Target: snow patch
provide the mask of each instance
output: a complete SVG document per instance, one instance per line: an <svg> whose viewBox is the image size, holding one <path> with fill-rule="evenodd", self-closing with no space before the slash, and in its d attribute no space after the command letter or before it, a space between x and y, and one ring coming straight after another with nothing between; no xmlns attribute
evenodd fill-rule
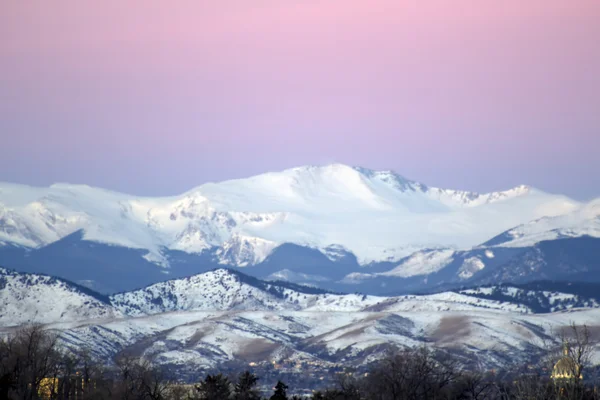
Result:
<svg viewBox="0 0 600 400"><path fill-rule="evenodd" d="M485 268L485 264L480 258L476 257L472 257L465 260L459 270L458 273L459 278L465 280L470 278L478 272Z"/></svg>
<svg viewBox="0 0 600 400"><path fill-rule="evenodd" d="M406 278L414 276L427 275L439 271L452 262L455 251L450 249L446 249L442 250L435 250L419 252L415 253L405 260L399 265L390 271L379 274L385 276L390 276Z"/></svg>

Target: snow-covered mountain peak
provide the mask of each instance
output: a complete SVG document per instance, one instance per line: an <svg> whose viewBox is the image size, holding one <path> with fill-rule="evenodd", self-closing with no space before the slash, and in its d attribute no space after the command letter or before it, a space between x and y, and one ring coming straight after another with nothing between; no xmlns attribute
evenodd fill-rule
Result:
<svg viewBox="0 0 600 400"><path fill-rule="evenodd" d="M83 185L58 184L47 188L34 188L20 185L0 184L0 242L16 244L33 248L42 247L82 230L83 239L148 251L147 260L161 260L161 265L168 265L162 253L165 249L196 253L216 251L225 265L251 265L265 259L274 248L285 243L322 249L338 246L355 255L361 264L379 261L397 261L413 252L429 248L467 248L480 244L506 230L542 217L562 215L578 207L578 203L565 197L548 194L522 186L507 191L484 194L435 188L407 179L392 171L378 171L338 164L302 167L240 179L202 185L179 196L152 198L131 196Z"/></svg>

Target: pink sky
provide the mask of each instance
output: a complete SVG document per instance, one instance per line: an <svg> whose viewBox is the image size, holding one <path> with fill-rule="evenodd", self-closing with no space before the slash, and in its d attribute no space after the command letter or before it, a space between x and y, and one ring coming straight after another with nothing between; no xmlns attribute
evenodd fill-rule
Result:
<svg viewBox="0 0 600 400"><path fill-rule="evenodd" d="M584 198L600 195L600 31L600 2L596 0L470 0L401 1L397 0L294 0L62 1L42 2L9 0L0 7L0 180L37 184L66 181L96 185L142 194L174 194L202 183L306 164L341 162L373 168L391 168L404 175L437 186L487 191L523 183Z"/></svg>

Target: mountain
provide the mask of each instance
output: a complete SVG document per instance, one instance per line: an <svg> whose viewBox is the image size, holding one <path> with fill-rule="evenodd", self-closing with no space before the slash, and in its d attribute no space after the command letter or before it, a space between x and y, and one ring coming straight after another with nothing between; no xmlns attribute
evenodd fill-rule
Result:
<svg viewBox="0 0 600 400"><path fill-rule="evenodd" d="M111 296L111 303L122 312L129 315L144 315L175 311L224 310L299 310L313 299L321 295L327 298L328 292L319 289L300 286L284 282L266 282L234 271L223 269L220 269L185 278L158 283L139 290L117 294Z"/></svg>
<svg viewBox="0 0 600 400"><path fill-rule="evenodd" d="M536 218L561 215L576 208L578 203L562 196L551 195L523 186L504 192L481 194L433 188L408 180L390 171L375 171L338 165L321 167L304 167L216 184L206 184L180 196L167 198L140 198L85 186L54 185L49 188L34 188L3 184L0 188L0 240L33 248L49 244L81 230L86 240L146 250L148 259L159 264L168 262L161 255L161 249L178 250L193 254L219 246L220 263L243 266L258 263L266 258L281 243L293 243L318 248L338 245L355 254L361 263L398 258L424 246L474 246L498 233Z"/></svg>
<svg viewBox="0 0 600 400"><path fill-rule="evenodd" d="M222 268L184 278L160 282L137 290L106 296L74 283L50 276L17 272L0 267L0 303L3 307L0 316L0 326L14 326L30 323L70 322L91 319L111 319L177 312L200 311L247 311L364 312L417 311L421 309L443 311L462 311L480 308L484 309L528 313L532 311L518 303L518 297L511 301L491 299L483 300L479 293L464 291L450 291L424 295L408 295L392 297L334 293L317 288L282 282L264 281L236 271Z"/></svg>
<svg viewBox="0 0 600 400"><path fill-rule="evenodd" d="M525 248L501 265L493 269L486 271L472 280L472 284L503 283L510 282L519 283L540 280L561 280L591 282L600 282L600 239L594 237L584 236L583 237L569 238L541 242L531 247Z"/></svg>
<svg viewBox="0 0 600 400"><path fill-rule="evenodd" d="M0 326L14 326L32 323L70 322L84 320L95 319L99 320L116 318L122 314L113 308L108 297L101 295L81 286L53 277L35 274L24 274L0 268Z"/></svg>
<svg viewBox="0 0 600 400"><path fill-rule="evenodd" d="M0 298L11 311L0 318L0 335L14 325L36 320L42 315L48 328L59 331L61 341L68 347L79 350L86 348L109 362L121 354L144 356L165 367L182 379L197 379L198 369L210 370L233 364L246 369L250 363L256 372L272 370L274 364L288 371L310 371L321 377L350 364L360 368L393 347L426 345L450 352L486 368L495 368L526 359L548 344L549 335L572 322L594 324L600 316L597 300L588 296L598 288L588 286L567 286L554 282L539 282L527 287L480 287L423 295L387 297L332 293L317 289L279 282L266 282L232 270L218 269L183 279L161 282L139 290L105 297L81 289L76 285L51 277L2 271ZM537 315L531 307L536 304L553 304L569 312L544 309ZM573 308L584 303L589 307L584 309ZM56 307L70 307L68 312Z"/></svg>
<svg viewBox="0 0 600 400"><path fill-rule="evenodd" d="M527 247L532 246L540 242L554 240L564 238L570 238L586 236L600 238L600 198L577 208L573 211L559 216L545 217L520 225L505 232L493 238L484 244L484 246L493 247Z"/></svg>
<svg viewBox="0 0 600 400"><path fill-rule="evenodd" d="M221 311L234 310L257 311L307 311L330 312L393 311L414 311L421 308L441 310L464 310L476 308L494 309L529 312L527 308L522 307L518 304L502 304L496 301L482 301L461 293L453 292L436 293L431 295L386 297L357 294L340 294L328 292L320 289L283 282L275 282L263 281L238 272L226 269L219 269L182 279L172 280L155 284L139 290L114 295L110 297L112 305L123 314L135 316L180 311Z"/></svg>
<svg viewBox="0 0 600 400"><path fill-rule="evenodd" d="M351 272L336 284L326 286L338 290L358 290L373 294L389 294L394 295L406 293L451 290L467 286L477 286L501 283L518 284L542 280L558 280L566 282L600 282L600 238L584 236L543 241L528 247L487 247L479 246L469 250L435 249L421 251L379 270L363 269L358 272Z"/></svg>
<svg viewBox="0 0 600 400"><path fill-rule="evenodd" d="M554 281L538 281L517 285L509 284L484 286L457 291L458 293L490 300L520 304L537 313L547 313L578 308L600 308L600 283L577 283Z"/></svg>
<svg viewBox="0 0 600 400"><path fill-rule="evenodd" d="M223 266L246 268L258 277L283 275L288 271L287 277L313 277L323 285L335 289L348 274L388 272L392 275L409 279L423 274L417 261L419 252L440 249L447 255L451 251L467 251L502 233L544 218L560 220L588 206L563 196L549 194L522 185L507 191L484 194L435 188L406 179L391 171L376 171L336 164L320 167L302 167L243 179L203 185L179 196L156 198L137 197L82 185L57 184L44 189L11 184L0 184L0 261L21 271L49 273L84 284L106 293L126 291L165 279L181 277ZM466 265L462 276L469 277L477 272L478 264ZM397 268L403 259L412 255L414 263L409 269L406 263L401 271ZM439 267L427 260L430 273Z"/></svg>

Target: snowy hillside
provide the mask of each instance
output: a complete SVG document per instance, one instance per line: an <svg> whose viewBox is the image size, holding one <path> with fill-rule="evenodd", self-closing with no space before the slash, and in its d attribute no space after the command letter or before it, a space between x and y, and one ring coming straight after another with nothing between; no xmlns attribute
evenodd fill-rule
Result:
<svg viewBox="0 0 600 400"><path fill-rule="evenodd" d="M251 311L284 310L334 312L365 311L442 311L460 311L476 309L492 309L519 312L529 312L530 310L517 304L510 304L502 301L486 300L465 294L450 292L420 296L383 297L352 294L333 294L317 289L278 282L265 282L224 268L183 279L173 280L152 285L143 289L111 296L111 303L125 315L145 315L176 311L213 311L242 310Z"/></svg>
<svg viewBox="0 0 600 400"><path fill-rule="evenodd" d="M587 236L600 238L600 198L576 209L569 213L563 215L551 217L544 217L519 226L505 232L487 243L490 246L519 247L527 247L543 241L565 238Z"/></svg>
<svg viewBox="0 0 600 400"><path fill-rule="evenodd" d="M550 290L541 288L537 288L535 283L518 287L509 285L480 287L472 289L461 290L459 293L469 296L474 296L488 300L493 300L522 305L537 313L562 311L577 308L600 308L600 285L593 286L596 292L591 296L582 295L572 288L567 287L567 284L562 283L568 291L570 288L572 293L567 293L556 290ZM586 284L571 284L579 289ZM552 283L544 283L549 287Z"/></svg>
<svg viewBox="0 0 600 400"><path fill-rule="evenodd" d="M301 293L276 284L261 281L242 274L236 273L223 268L183 279L172 280L155 284L140 290L118 294L111 296L111 303L125 314L134 315L152 314L173 311L205 310L209 311L242 310L265 310L302 309L309 303L306 293ZM313 293L326 293L320 290L304 288ZM314 299L314 295L308 294L309 299Z"/></svg>
<svg viewBox="0 0 600 400"><path fill-rule="evenodd" d="M397 278L401 279L410 278L421 278L425 282L435 283L438 278L437 274L441 274L446 282L461 283L470 279L479 272L487 268L490 261L495 258L494 252L488 249L484 250L480 249L472 251L459 251L451 249L431 249L416 252L402 259L392 269L382 272L371 273L367 272L356 272L346 275L342 281L347 284L357 284L377 278Z"/></svg>
<svg viewBox="0 0 600 400"><path fill-rule="evenodd" d="M184 377L197 379L197 368L213 369L226 362L236 362L245 368L251 362L255 369L274 363L296 366L302 363L310 363L312 368L324 368L352 365L358 367L383 356L389 347L420 346L424 344L433 348L445 349L473 359L481 367L488 369L523 363L532 354L548 345L548 335L553 335L572 322L591 325L600 318L600 309L587 309L572 312L534 315L506 312L490 312L478 310L455 312L442 311L416 312L373 312L227 311L216 312L196 311L160 314L99 323L90 319L87 324L58 324L68 345L78 348L91 345L94 351L109 359L122 352L149 358ZM600 347L593 354L593 362L599 362Z"/></svg>
<svg viewBox="0 0 600 400"><path fill-rule="evenodd" d="M304 167L237 180L203 185L180 196L161 198L141 198L86 186L58 184L45 189L0 183L0 241L35 248L42 247L80 230L86 240L148 251L145 259L166 267L169 262L164 253L165 248L194 254L213 248L219 263L226 265L245 266L258 264L267 258L276 247L284 243L292 243L319 249L342 248L356 256L361 264L377 261L397 260L425 248L475 246L504 231L539 218L561 216L578 209L579 203L563 196L551 195L523 186L503 192L480 194L433 188L406 179L390 171L375 171L336 164L322 167Z"/></svg>
<svg viewBox="0 0 600 400"><path fill-rule="evenodd" d="M231 270L219 269L188 278L159 283L137 291L115 295L108 299L51 277L0 270L0 335L12 330L11 326L32 322L41 322L59 331L65 344L75 349L87 348L108 360L123 352L147 357L181 374L198 372L193 368L213 368L225 362L255 363L258 368L263 364L309 362L313 367L326 369L339 363L364 365L383 353L390 346L417 346L421 344L459 352L490 368L523 359L538 346L548 344L546 335L572 322L593 324L600 317L598 308L572 309L567 313L532 314L532 309L518 302L524 299L515 294L522 289L504 288L499 298L494 288L480 288L418 296L379 297L354 294L348 295L328 293L321 290L289 284L262 281ZM536 292L554 305L567 304L573 296L563 291L541 289ZM594 292L594 287L586 286L585 290ZM587 304L598 307L598 302Z"/></svg>
<svg viewBox="0 0 600 400"><path fill-rule="evenodd" d="M92 292L69 283L52 277L33 274L21 274L0 268L0 326L22 325L28 323L41 323L64 322L92 319L114 318L121 315L108 302L108 300Z"/></svg>
<svg viewBox="0 0 600 400"><path fill-rule="evenodd" d="M7 326L34 323L66 322L87 319L98 319L128 316L139 316L182 311L274 311L349 312L368 311L377 312L420 311L465 311L479 309L529 313L529 309L517 303L487 299L467 293L445 292L431 295L390 297L370 296L359 294L334 294L319 289L280 282L268 282L226 269L219 269L187 278L158 283L139 290L106 297L84 288L52 277L33 274L24 274L0 269L0 326Z"/></svg>
<svg viewBox="0 0 600 400"><path fill-rule="evenodd" d="M392 270L379 274L384 276L409 277L421 275L427 275L439 271L452 262L455 253L456 252L450 249L443 249L439 250L432 250L415 252L415 253L408 257Z"/></svg>

